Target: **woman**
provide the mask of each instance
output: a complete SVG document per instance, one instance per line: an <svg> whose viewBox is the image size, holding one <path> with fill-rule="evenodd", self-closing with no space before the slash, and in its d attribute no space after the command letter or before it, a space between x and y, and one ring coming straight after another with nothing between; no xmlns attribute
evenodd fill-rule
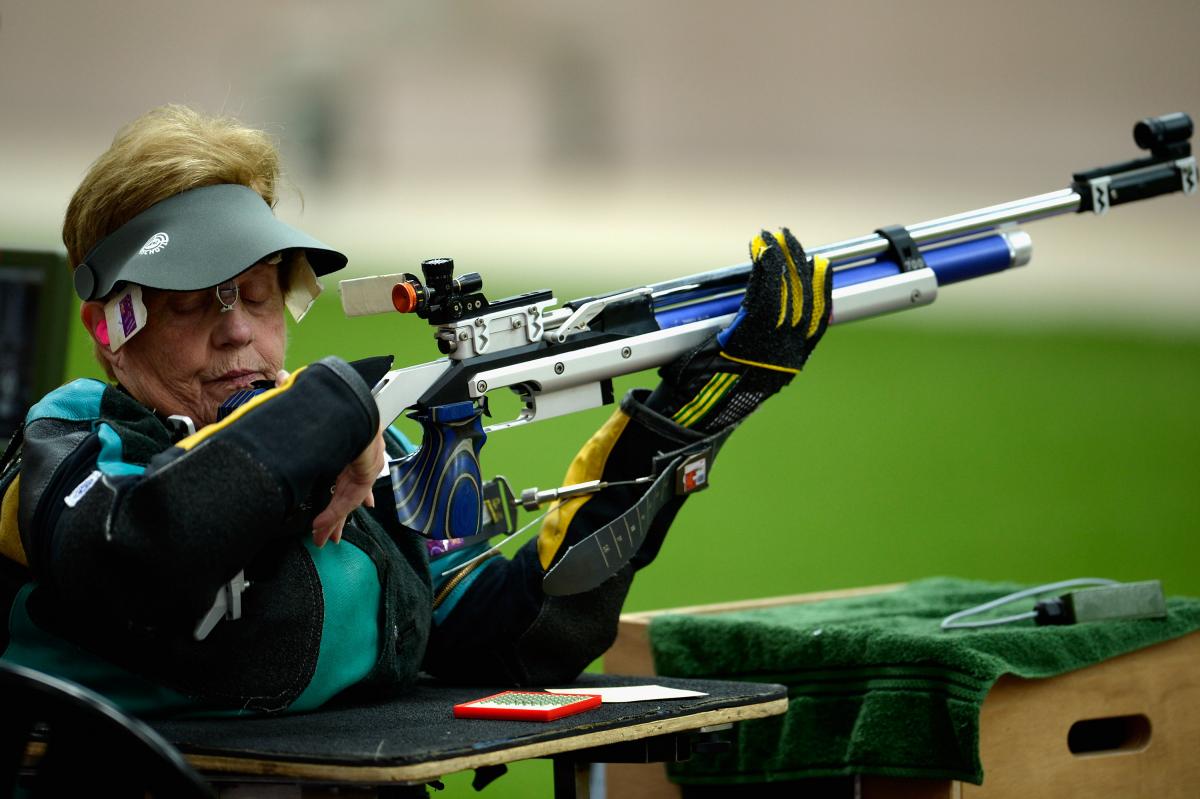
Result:
<svg viewBox="0 0 1200 799"><path fill-rule="evenodd" d="M632 573L652 560L682 497L658 509L643 547L630 564L597 588L574 596L545 597L541 578L567 548L634 505L642 489L626 485L565 504L512 560L486 557L448 577L442 573L479 553L484 544L443 553L431 568L426 542L397 522L389 481L383 480L385 437L368 387L374 378L333 357L286 374L284 308L300 319L320 290L317 277L344 267L345 256L276 220L271 212L279 170L276 149L262 132L169 105L130 123L88 173L69 205L63 230L85 326L112 384L79 379L37 402L1 471L0 554L17 565L6 659L83 682L134 711L294 711L315 708L343 691L384 697L405 689L421 669L446 679L533 684L568 681L610 644ZM723 437L764 399L790 381L822 335L830 310L827 264L810 263L787 231L751 243L756 268L739 317L731 327L666 368L656 392L633 392L571 464L566 481L629 479L651 473L656 457ZM263 379L276 385L222 419L221 405L237 392ZM393 454L407 446L389 433Z"/></svg>

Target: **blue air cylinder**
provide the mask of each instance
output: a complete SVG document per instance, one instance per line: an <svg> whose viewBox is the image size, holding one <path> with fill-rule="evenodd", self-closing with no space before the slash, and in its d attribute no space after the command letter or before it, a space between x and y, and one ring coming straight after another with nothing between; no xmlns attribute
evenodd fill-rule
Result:
<svg viewBox="0 0 1200 799"><path fill-rule="evenodd" d="M1028 253L1018 253L1008 235L997 234L923 250L922 255L928 268L932 270L940 287L1005 270L1028 261ZM668 308L656 313L656 321L662 329L737 312L742 299L741 293L704 300L706 289L702 286L688 296L674 295L666 298L674 304L694 299L691 303ZM863 265L840 269L834 272L833 290L897 275L901 271L899 265L888 259L880 259ZM1027 237L1022 233L1023 240L1027 243Z"/></svg>

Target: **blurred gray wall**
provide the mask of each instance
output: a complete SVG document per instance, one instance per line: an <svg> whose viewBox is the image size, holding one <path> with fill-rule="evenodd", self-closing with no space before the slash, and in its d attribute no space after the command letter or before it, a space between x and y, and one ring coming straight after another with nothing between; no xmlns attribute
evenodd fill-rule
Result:
<svg viewBox="0 0 1200 799"><path fill-rule="evenodd" d="M806 241L820 243L1065 187L1072 171L1132 157L1131 125L1141 117L1180 109L1200 116L1200 5L1195 0L1012 2L582 2L308 2L211 0L207 2L0 0L0 241L10 245L57 246L62 213L74 186L120 125L157 104L178 101L264 127L280 140L292 182L279 213L348 251L356 270L410 270L420 258L445 254L508 285L546 283L609 287L744 261L745 242L759 227L789 225ZM1192 324L1200 294L1200 197L1173 197L1118 209L1105 219L1071 218L1033 224L1034 264L1027 270L948 290L932 312L947 318L1101 315L1171 328Z"/></svg>

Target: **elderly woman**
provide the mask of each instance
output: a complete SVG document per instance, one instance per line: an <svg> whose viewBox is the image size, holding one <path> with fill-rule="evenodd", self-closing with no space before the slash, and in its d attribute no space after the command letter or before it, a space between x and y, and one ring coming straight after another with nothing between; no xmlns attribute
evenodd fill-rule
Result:
<svg viewBox="0 0 1200 799"><path fill-rule="evenodd" d="M136 712L311 710L343 691L383 697L405 689L421 670L449 679L532 684L569 680L609 645L633 572L652 560L682 498L659 509L645 543L631 563L594 590L564 598L543 595L541 578L567 548L636 503L641 487L616 487L562 508L512 560L486 557L446 578L447 567L469 561L482 545L442 553L398 522L385 469L385 445L396 456L412 448L387 432L370 393L371 376L334 357L285 373L285 311L300 319L320 290L317 278L345 266L346 257L273 217L279 168L276 150L264 133L169 105L132 122L92 167L69 204L64 231L83 321L111 383L77 379L36 403L0 467L0 555L9 560L3 599L12 598L6 659L86 683ZM818 259L815 269L788 233L759 236L751 246L756 267L742 312L732 327L665 369L656 392L633 392L571 464L567 480L632 478L651 473L656 456L722 436L797 372L823 333L829 310L827 266ZM226 416L221 405L257 380L275 385Z"/></svg>

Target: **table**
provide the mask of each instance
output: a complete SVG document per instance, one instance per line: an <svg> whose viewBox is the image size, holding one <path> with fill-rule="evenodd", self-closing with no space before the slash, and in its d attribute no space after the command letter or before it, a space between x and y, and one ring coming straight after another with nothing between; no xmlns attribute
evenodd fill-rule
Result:
<svg viewBox="0 0 1200 799"><path fill-rule="evenodd" d="M329 708L313 713L263 718L168 720L153 722L154 728L183 753L189 762L214 783L264 782L354 786L421 786L444 775L470 769L486 769L522 759L548 757L555 759L555 796L587 795L587 786L578 764L602 762L651 762L684 758L698 745L701 751L710 744L704 736L738 721L780 714L787 710L786 687L774 684L656 678L654 683L706 692L708 696L649 702L605 704L594 710L548 723L453 719L452 705L481 697L500 689L480 686L449 686L425 681L403 697L387 703ZM649 682L643 677L584 674L573 685L579 687L637 685Z"/></svg>

